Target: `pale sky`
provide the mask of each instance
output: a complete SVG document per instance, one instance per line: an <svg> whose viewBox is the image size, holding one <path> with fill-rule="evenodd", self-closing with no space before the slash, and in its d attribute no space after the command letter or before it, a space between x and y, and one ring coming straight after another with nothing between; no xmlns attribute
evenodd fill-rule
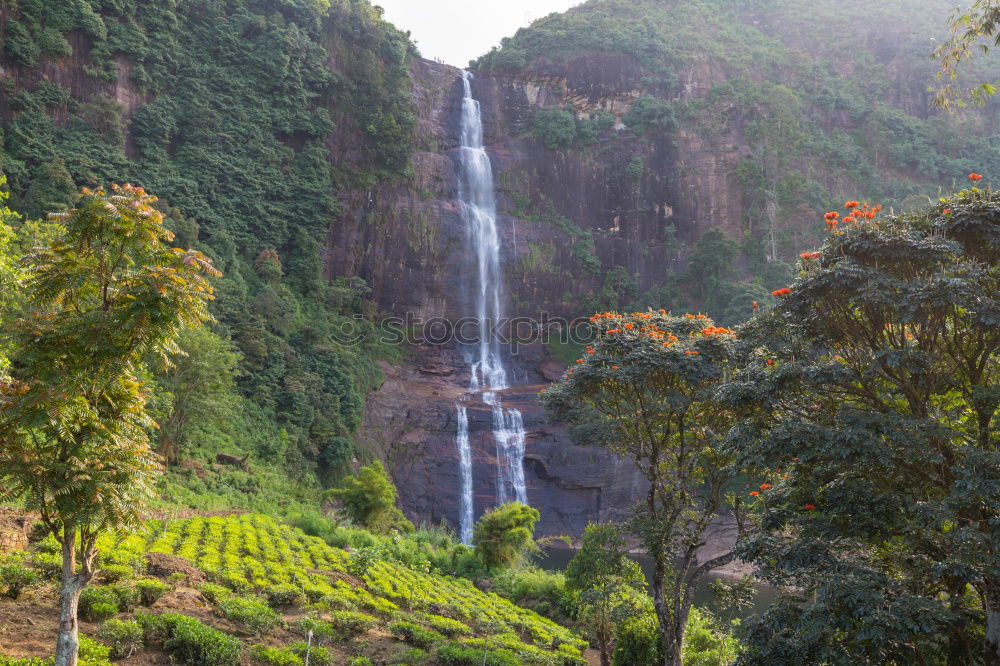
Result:
<svg viewBox="0 0 1000 666"><path fill-rule="evenodd" d="M439 58L452 65L466 67L470 60L487 52L504 37L513 35L517 29L553 12L561 12L580 3L584 0L373 0L373 4L381 6L385 9L385 18L404 31L409 30L423 57L430 59Z"/></svg>

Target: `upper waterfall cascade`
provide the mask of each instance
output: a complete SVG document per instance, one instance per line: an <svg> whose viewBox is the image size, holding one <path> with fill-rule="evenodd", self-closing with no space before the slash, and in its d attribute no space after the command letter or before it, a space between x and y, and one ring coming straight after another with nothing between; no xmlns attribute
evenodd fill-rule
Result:
<svg viewBox="0 0 1000 666"><path fill-rule="evenodd" d="M516 501L527 503L523 461L525 449L525 434L521 412L516 409L503 407L500 392L508 387L507 370L502 359L500 342L493 333L494 326L503 321L503 284L500 266L500 244L496 220L496 204L491 163L483 143L483 127L479 102L472 97L471 73L463 72L464 93L462 102L459 183L459 197L471 242L475 252L476 280L472 285L475 314L478 324L478 340L471 359L470 398L478 397L493 411L493 431L496 444L496 465L497 503ZM458 405L458 433L456 438L462 469L462 493L460 523L460 535L464 543L471 542L473 513L473 484L466 407Z"/></svg>

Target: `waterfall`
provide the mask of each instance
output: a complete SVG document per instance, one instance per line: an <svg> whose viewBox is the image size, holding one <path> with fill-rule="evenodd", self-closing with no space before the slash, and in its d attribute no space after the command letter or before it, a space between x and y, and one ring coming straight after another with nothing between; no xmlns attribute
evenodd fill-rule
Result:
<svg viewBox="0 0 1000 666"><path fill-rule="evenodd" d="M460 507L460 537L463 544L471 544L472 538L473 509L472 492L472 461L468 433L468 422L467 411L464 406L457 406L457 435L456 439L460 460L462 491Z"/></svg>
<svg viewBox="0 0 1000 666"><path fill-rule="evenodd" d="M463 72L464 95L462 100L459 197L476 257L476 281L473 285L475 316L478 322L478 343L471 362L469 393L480 394L482 400L493 411L493 429L497 450L497 503L516 500L527 504L523 463L525 435L521 413L517 409L503 407L500 392L508 387L507 371L502 360L499 341L493 333L494 326L503 321L503 286L500 265L500 246L496 223L496 205L491 164L483 143L483 129L479 102L472 97L471 73ZM466 534L471 541L472 501L471 456L469 451L467 418L464 407L458 407L460 415L457 442L463 464L462 494L460 524L463 543L467 543ZM464 458L467 454L470 458L468 483L465 476Z"/></svg>

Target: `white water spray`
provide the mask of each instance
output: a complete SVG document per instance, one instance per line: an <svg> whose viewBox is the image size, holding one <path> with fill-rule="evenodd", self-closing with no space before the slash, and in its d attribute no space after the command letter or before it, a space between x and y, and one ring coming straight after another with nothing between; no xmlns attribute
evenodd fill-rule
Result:
<svg viewBox="0 0 1000 666"><path fill-rule="evenodd" d="M471 368L470 393L480 393L483 401L493 411L493 430L497 448L497 502L517 501L527 503L523 464L525 435L521 413L517 409L504 409L498 392L508 388L506 369L501 358L499 342L493 332L493 327L502 321L503 286L500 265L500 248L496 222L496 205L491 164L483 143L483 129L479 102L472 97L471 73L463 72L464 95L462 104L459 193L462 209L476 253L477 281L474 287L475 315L479 325L478 344ZM469 449L468 422L464 407L458 406L459 413L457 443L463 468L460 532L464 544L472 540L472 505L471 453ZM470 461L467 481L464 462L467 457Z"/></svg>

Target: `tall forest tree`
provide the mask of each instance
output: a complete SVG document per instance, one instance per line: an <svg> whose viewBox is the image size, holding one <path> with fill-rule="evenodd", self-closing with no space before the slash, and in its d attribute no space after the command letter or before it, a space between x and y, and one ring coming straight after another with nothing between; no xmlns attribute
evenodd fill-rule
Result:
<svg viewBox="0 0 1000 666"><path fill-rule="evenodd" d="M745 356L744 368L725 389L725 404L742 418L731 439L746 465L774 477L758 498L764 529L737 550L771 583L793 592L745 625L748 648L739 663L907 664L1000 664L1000 438L996 426L1000 380L1000 196L974 187L920 214L881 219L852 211L845 225L829 212L830 236L819 252L803 254L800 279L776 293L782 302L769 314L757 317L739 333Z"/></svg>
<svg viewBox="0 0 1000 666"><path fill-rule="evenodd" d="M706 559L702 550L709 525L726 515L734 519L741 537L746 528L741 511L742 495L731 492L737 476L733 456L721 447L733 421L733 414L720 406L715 396L731 368L734 343L732 332L715 326L705 315L672 316L663 311L630 314L604 313L591 318L599 336L558 384L546 389L541 399L551 414L574 425L577 439L603 445L633 462L649 483L646 499L638 506L631 526L653 561L652 594L666 666L681 666L684 635L696 589L707 574L735 559L731 551Z"/></svg>
<svg viewBox="0 0 1000 666"><path fill-rule="evenodd" d="M209 319L207 303L213 293L207 277L220 274L200 252L170 248L171 233L163 226L163 216L152 206L157 200L138 187L113 185L111 190L84 191L71 211L51 216L66 227L62 239L35 250L27 262L22 313L9 332L12 345L10 374L0 383L0 501L20 500L39 512L43 523L61 545L62 561L59 620L55 662L59 666L77 664L79 646L77 608L81 592L94 575L98 536L103 532L136 524L159 467L149 441L153 423L146 410L151 390L143 379L143 359L152 354L167 364L182 326L196 326Z"/></svg>

